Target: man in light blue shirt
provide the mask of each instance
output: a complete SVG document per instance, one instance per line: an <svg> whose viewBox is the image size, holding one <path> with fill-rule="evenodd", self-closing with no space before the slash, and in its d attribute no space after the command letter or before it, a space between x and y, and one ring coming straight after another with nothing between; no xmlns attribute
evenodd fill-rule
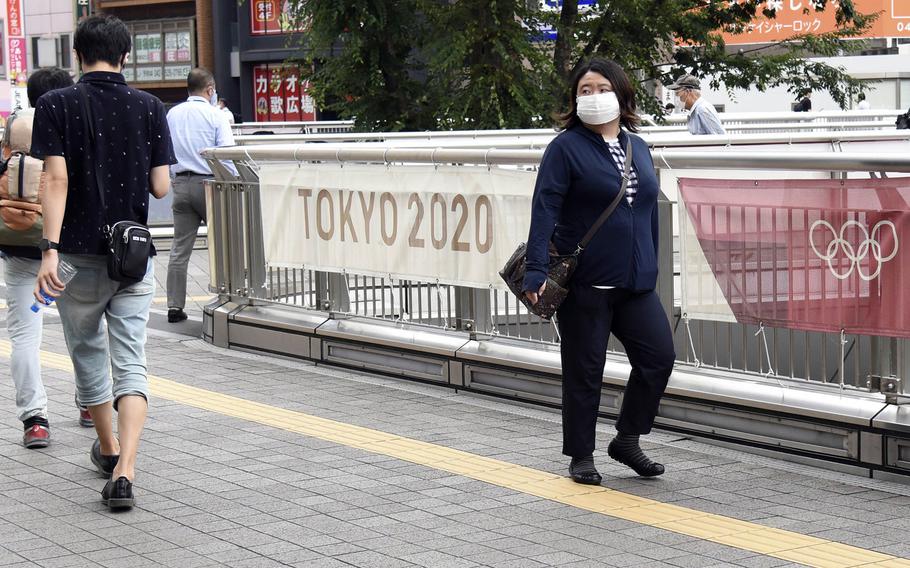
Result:
<svg viewBox="0 0 910 568"><path fill-rule="evenodd" d="M676 82L668 86L669 89L676 91L677 96L686 109L690 111L687 122L689 132L695 135L726 134L714 107L701 96L700 83L698 78L688 73L678 78Z"/></svg>
<svg viewBox="0 0 910 568"><path fill-rule="evenodd" d="M187 76L188 100L169 110L167 119L177 164L171 166L173 195L174 236L170 253L167 281L168 321L174 323L188 319L185 311L187 267L200 223L206 221L206 211L203 180L212 177L211 169L199 153L206 148L234 145L233 135L226 116L217 106L217 95L214 77L209 71L196 67ZM226 164L235 173L233 166Z"/></svg>

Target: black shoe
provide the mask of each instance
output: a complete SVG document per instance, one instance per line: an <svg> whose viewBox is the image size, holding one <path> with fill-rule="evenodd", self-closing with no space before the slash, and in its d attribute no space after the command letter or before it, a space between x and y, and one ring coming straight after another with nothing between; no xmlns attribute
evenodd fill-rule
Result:
<svg viewBox="0 0 910 568"><path fill-rule="evenodd" d="M569 467L569 472L573 481L577 483L589 485L601 485L602 477L595 468L592 455L584 458L573 458Z"/></svg>
<svg viewBox="0 0 910 568"><path fill-rule="evenodd" d="M110 478L119 460L119 455L107 456L101 454L101 449L100 440L96 439L91 449L91 460L101 474L105 477Z"/></svg>
<svg viewBox="0 0 910 568"><path fill-rule="evenodd" d="M169 308L167 318L169 323L176 323L184 321L188 319L188 316L182 308Z"/></svg>
<svg viewBox="0 0 910 568"><path fill-rule="evenodd" d="M132 483L125 477L121 476L116 480L109 480L106 484L101 493L103 502L112 510L133 508L135 500L132 489Z"/></svg>
<svg viewBox="0 0 910 568"><path fill-rule="evenodd" d="M630 449L624 449L615 439L608 445L608 455L613 459L633 469L639 476L646 477L653 477L658 476L664 473L665 469L662 464L654 462L647 457L637 445Z"/></svg>

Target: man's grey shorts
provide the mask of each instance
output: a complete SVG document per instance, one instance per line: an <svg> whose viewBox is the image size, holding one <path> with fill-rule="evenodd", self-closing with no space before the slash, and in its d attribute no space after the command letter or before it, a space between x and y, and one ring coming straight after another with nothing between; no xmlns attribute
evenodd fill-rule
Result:
<svg viewBox="0 0 910 568"><path fill-rule="evenodd" d="M145 355L146 327L155 290L153 262L151 258L143 281L120 288L122 283L111 280L107 275L106 257L98 255L81 255L61 254L59 258L76 266L77 273L58 300L60 314L67 346L74 366L76 387L80 402L86 406L98 405L128 395L139 395L148 398L147 368Z"/></svg>

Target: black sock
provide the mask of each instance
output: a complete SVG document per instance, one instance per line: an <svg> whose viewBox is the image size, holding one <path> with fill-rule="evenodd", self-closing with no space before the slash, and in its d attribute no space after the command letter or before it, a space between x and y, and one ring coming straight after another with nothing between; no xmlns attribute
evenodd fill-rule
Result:
<svg viewBox="0 0 910 568"><path fill-rule="evenodd" d="M40 425L46 428L49 428L49 423L47 418L40 416L33 416L28 418L23 421L24 426L24 430L28 430L35 425Z"/></svg>
<svg viewBox="0 0 910 568"><path fill-rule="evenodd" d="M594 465L593 456L580 457L582 458L573 457L571 461L570 468L577 473L598 473Z"/></svg>
<svg viewBox="0 0 910 568"><path fill-rule="evenodd" d="M640 436L636 434L625 434L619 433L614 440L619 449L626 451L631 451L639 448L639 440Z"/></svg>

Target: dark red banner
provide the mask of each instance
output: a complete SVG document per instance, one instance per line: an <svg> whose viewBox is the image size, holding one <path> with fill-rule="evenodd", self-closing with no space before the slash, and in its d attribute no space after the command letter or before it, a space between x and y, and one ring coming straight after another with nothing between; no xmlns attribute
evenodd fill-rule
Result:
<svg viewBox="0 0 910 568"><path fill-rule="evenodd" d="M910 247L905 245L910 237L910 178L855 180L769 180L765 181L680 179L680 191L687 215L680 234L688 249L683 259L684 310L696 314L722 311L724 301L738 322L815 331L910 337ZM695 266L699 261L708 263L704 271Z"/></svg>

